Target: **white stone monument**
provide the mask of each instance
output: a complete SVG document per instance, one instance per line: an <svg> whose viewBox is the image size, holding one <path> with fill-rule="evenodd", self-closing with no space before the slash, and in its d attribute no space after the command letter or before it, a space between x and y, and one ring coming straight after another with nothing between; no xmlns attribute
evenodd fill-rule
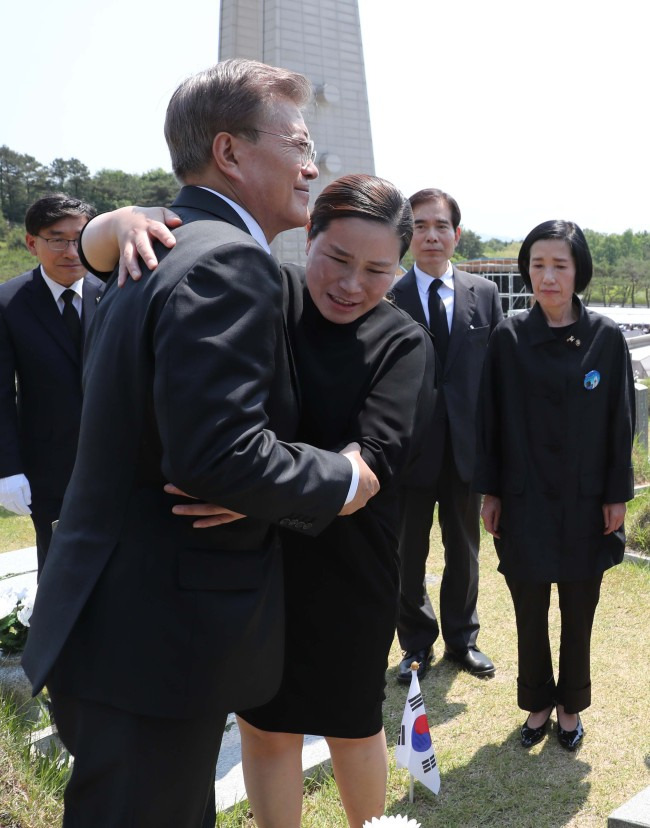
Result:
<svg viewBox="0 0 650 828"><path fill-rule="evenodd" d="M357 0L221 0L219 60L236 57L246 57L301 72L309 78L316 92L314 102L305 114L318 153L316 161L321 176L311 187L312 202L325 186L339 176L348 173L375 173L358 7ZM302 229L282 233L273 244L273 252L280 261L304 262L305 233Z"/></svg>

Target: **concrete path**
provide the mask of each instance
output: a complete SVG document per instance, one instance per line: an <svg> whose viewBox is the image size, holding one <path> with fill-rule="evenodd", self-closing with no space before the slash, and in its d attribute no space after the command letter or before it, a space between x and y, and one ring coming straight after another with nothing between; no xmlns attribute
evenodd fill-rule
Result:
<svg viewBox="0 0 650 828"><path fill-rule="evenodd" d="M228 717L227 731L224 736L217 766L215 786L215 797L217 810L227 810L237 803L246 799L241 763L241 752L239 732L234 714ZM313 736L306 736L303 749L303 776L309 776L318 772L330 759L328 748L324 738Z"/></svg>
<svg viewBox="0 0 650 828"><path fill-rule="evenodd" d="M623 805L614 811L608 818L607 828L648 828L650 825L650 786L642 791Z"/></svg>
<svg viewBox="0 0 650 828"><path fill-rule="evenodd" d="M8 584L18 589L35 583L36 579L37 561L36 546L0 554L0 589L4 589Z"/></svg>
<svg viewBox="0 0 650 828"><path fill-rule="evenodd" d="M227 731L224 735L215 779L215 797L218 810L227 810L237 803L246 799L241 763L240 737L234 714L230 714L228 721ZM10 585L16 589L35 584L37 564L36 547L28 548L0 554L0 591ZM303 771L306 776L315 773L329 760L329 751L325 740L320 737L306 736L303 751Z"/></svg>

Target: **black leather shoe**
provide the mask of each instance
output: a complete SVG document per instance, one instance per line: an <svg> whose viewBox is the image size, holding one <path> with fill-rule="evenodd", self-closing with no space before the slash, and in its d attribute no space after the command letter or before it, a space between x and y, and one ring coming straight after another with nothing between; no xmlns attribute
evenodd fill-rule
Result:
<svg viewBox="0 0 650 828"><path fill-rule="evenodd" d="M521 743L524 748L529 748L540 742L544 736L547 730L552 711L552 707L545 722L540 726L536 728L533 728L528 725L528 718L526 721L521 727L520 731Z"/></svg>
<svg viewBox="0 0 650 828"><path fill-rule="evenodd" d="M461 654L456 653L449 650L445 650L444 657L459 664L462 668L474 675L480 677L490 677L494 675L495 671L495 667L492 661L483 653L475 647L470 647L465 653Z"/></svg>
<svg viewBox="0 0 650 828"><path fill-rule="evenodd" d="M557 727L557 736L559 744L565 749L573 752L577 750L584 737L584 729L579 715L578 714L577 728L571 731L564 730L560 725L558 720Z"/></svg>
<svg viewBox="0 0 650 828"><path fill-rule="evenodd" d="M413 662L418 662L419 666L417 670L418 679L421 680L426 674L431 664L433 657L433 648L430 647L416 651L409 651L405 653L403 659L398 666L397 679L399 683L410 685L412 676L411 666Z"/></svg>

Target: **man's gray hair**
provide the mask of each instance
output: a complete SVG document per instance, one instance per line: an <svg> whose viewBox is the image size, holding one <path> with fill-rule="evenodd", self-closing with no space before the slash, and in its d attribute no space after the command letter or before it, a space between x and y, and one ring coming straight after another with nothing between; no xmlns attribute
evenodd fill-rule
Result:
<svg viewBox="0 0 650 828"><path fill-rule="evenodd" d="M171 156L173 172L182 183L189 174L202 171L211 159L214 138L220 132L243 134L254 142L258 137L255 130L265 115L271 112L274 100L284 97L302 109L311 100L312 90L309 81L301 74L248 59L231 59L219 63L185 80L174 92L167 109L164 131Z"/></svg>

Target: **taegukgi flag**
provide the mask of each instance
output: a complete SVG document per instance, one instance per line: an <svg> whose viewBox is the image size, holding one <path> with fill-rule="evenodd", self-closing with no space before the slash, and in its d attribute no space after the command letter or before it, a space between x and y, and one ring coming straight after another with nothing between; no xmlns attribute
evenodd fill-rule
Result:
<svg viewBox="0 0 650 828"><path fill-rule="evenodd" d="M426 713L417 675L417 670L413 668L411 682L405 706L395 755L397 766L408 770L412 776L431 790L434 794L438 794L440 786L440 775L430 734Z"/></svg>

